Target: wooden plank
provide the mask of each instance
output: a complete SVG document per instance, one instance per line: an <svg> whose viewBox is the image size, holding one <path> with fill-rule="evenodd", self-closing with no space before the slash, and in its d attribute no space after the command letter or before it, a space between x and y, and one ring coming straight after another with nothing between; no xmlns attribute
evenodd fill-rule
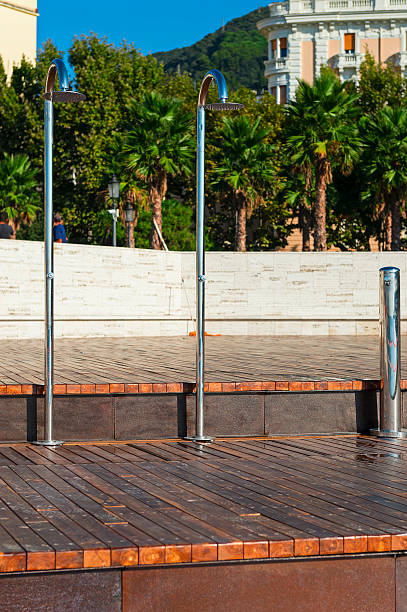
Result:
<svg viewBox="0 0 407 612"><path fill-rule="evenodd" d="M360 498L356 498L354 494L348 496L349 503L351 506L357 503L358 509L360 512L360 507L362 507L363 514L367 514L371 517L379 518L386 528L393 529L397 529L396 525L402 529L404 528L403 523L401 525L399 521L395 521L393 516L390 517L382 512L380 513L381 509L382 508L378 507L372 510L369 505ZM287 470L287 460L284 460L284 470ZM348 495L342 491L341 491L342 498ZM343 500L341 505L347 505ZM372 523L372 519L370 517L368 522ZM392 526L388 525L392 522ZM332 484L331 480L330 482L331 486ZM377 520L375 524L378 524ZM347 485L349 483L346 481Z"/></svg>
<svg viewBox="0 0 407 612"><path fill-rule="evenodd" d="M48 474L42 474L43 478L38 478L37 474L32 472L30 468L23 468L17 465L14 469L16 473L47 499L52 501L53 504L68 518L72 520L82 528L86 529L92 536L94 540L96 538L104 544L101 549L113 547L115 548L126 547L131 547L131 542L119 536L101 522L98 517L101 513L104 518L107 514L96 503L89 499L89 504L82 494L66 496L57 487L61 486L61 479L59 479L48 470ZM37 469L46 470L45 466L37 466ZM43 515L49 518L49 509ZM87 507L86 511L82 506Z"/></svg>
<svg viewBox="0 0 407 612"><path fill-rule="evenodd" d="M37 511L21 497L14 492L10 487L6 485L4 481L0 481L0 498L17 517L21 520L22 524L28 526L45 542L54 550L69 551L74 551L79 548L68 538L60 532L52 525L47 521L41 513ZM33 550L37 551L36 546ZM41 551L40 547L38 550Z"/></svg>
<svg viewBox="0 0 407 612"><path fill-rule="evenodd" d="M32 446L24 445L20 445L18 446L13 446L13 448L16 452L20 454L32 463L35 464L42 464L46 465L53 464L50 460L42 456L34 451ZM0 448L1 451L1 445Z"/></svg>
<svg viewBox="0 0 407 612"><path fill-rule="evenodd" d="M182 513L178 511L173 514L179 518L178 522L168 515L167 509L178 510L168 505L165 506L163 511L153 509L153 507L134 498L129 491L128 486L124 486L125 494L122 487L123 483L122 479L114 476L113 474L108 476L107 481L95 475L90 473L84 468L70 467L72 471L81 475L81 483L75 482L76 485L80 484L83 489L83 481L92 483L96 486L98 491L108 492L113 496L115 496L117 504L125 501L127 508L134 510L139 514L148 516L153 522L157 522L172 531L179 534L179 530L182 526L182 533L193 539L197 538L201 541L207 541L207 536L205 538L196 531L182 524ZM94 489L92 485L90 492ZM198 524L194 523L195 527Z"/></svg>
<svg viewBox="0 0 407 612"><path fill-rule="evenodd" d="M115 454L107 450L109 445L97 445L87 446L78 444L78 450L84 450L91 453L96 456L94 460L95 463L104 462L114 462L119 463L123 462L123 459Z"/></svg>
<svg viewBox="0 0 407 612"><path fill-rule="evenodd" d="M302 461L300 470L304 473L310 473L315 474L321 478L326 479L327 474L333 477L329 482L328 487L337 487L341 489L341 496L346 495L346 490L352 487L358 490L365 485L363 482L356 478L356 480L350 476L343 478L339 475L341 472L337 470L335 471L326 466L326 464L322 467L306 467L306 463ZM277 458L277 464L281 463L285 470L292 465L289 460L285 458L286 459L279 461ZM363 504L363 499L355 497L353 490L350 495L353 500ZM298 474L298 465L294 464L294 473ZM377 516L377 511L371 512L372 516ZM386 515L384 515L384 522L386 522ZM337 484L343 481L343 485ZM387 517L387 522L389 522L389 517ZM379 507L375 510L381 510Z"/></svg>

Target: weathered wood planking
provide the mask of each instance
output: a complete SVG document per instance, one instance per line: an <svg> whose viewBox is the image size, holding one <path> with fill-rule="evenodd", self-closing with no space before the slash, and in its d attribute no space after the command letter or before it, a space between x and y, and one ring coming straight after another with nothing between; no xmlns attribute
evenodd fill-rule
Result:
<svg viewBox="0 0 407 612"><path fill-rule="evenodd" d="M364 554L407 550L407 442L352 436L327 436L294 438L217 440L214 444L200 446L184 440L142 441L86 444L72 443L53 449L22 444L0 445L0 572L121 567L254 559L300 558L314 556Z"/></svg>

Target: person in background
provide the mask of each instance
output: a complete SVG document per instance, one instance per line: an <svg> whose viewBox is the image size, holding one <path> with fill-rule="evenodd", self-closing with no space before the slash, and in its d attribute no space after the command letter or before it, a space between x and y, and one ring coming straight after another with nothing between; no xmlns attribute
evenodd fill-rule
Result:
<svg viewBox="0 0 407 612"><path fill-rule="evenodd" d="M61 215L57 213L55 213L53 218L54 222L53 233L54 231L54 242L61 243L66 243L67 241L65 229L63 224Z"/></svg>
<svg viewBox="0 0 407 612"><path fill-rule="evenodd" d="M7 214L5 211L1 211L0 214L0 239L15 239L15 233L12 227L8 223L9 219Z"/></svg>

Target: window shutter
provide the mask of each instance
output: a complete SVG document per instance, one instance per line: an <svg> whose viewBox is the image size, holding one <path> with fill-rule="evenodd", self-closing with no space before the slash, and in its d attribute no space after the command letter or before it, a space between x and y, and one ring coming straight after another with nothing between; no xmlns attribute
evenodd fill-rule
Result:
<svg viewBox="0 0 407 612"><path fill-rule="evenodd" d="M355 34L350 34L348 33L344 35L344 42L345 52L348 51L355 51Z"/></svg>

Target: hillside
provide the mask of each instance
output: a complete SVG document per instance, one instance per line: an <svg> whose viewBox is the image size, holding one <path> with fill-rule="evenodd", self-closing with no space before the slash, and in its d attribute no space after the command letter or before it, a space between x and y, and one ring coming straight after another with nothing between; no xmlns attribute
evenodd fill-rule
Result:
<svg viewBox="0 0 407 612"><path fill-rule="evenodd" d="M187 72L198 82L209 69L216 67L224 73L230 88L235 89L242 85L259 91L267 85L264 76L264 61L267 57L267 40L256 30L256 22L268 15L268 8L264 7L253 11L244 16L231 20L215 32L207 35L201 40L190 46L176 49L166 52L158 52L153 54L159 62L164 64L166 71L171 73L176 71Z"/></svg>

